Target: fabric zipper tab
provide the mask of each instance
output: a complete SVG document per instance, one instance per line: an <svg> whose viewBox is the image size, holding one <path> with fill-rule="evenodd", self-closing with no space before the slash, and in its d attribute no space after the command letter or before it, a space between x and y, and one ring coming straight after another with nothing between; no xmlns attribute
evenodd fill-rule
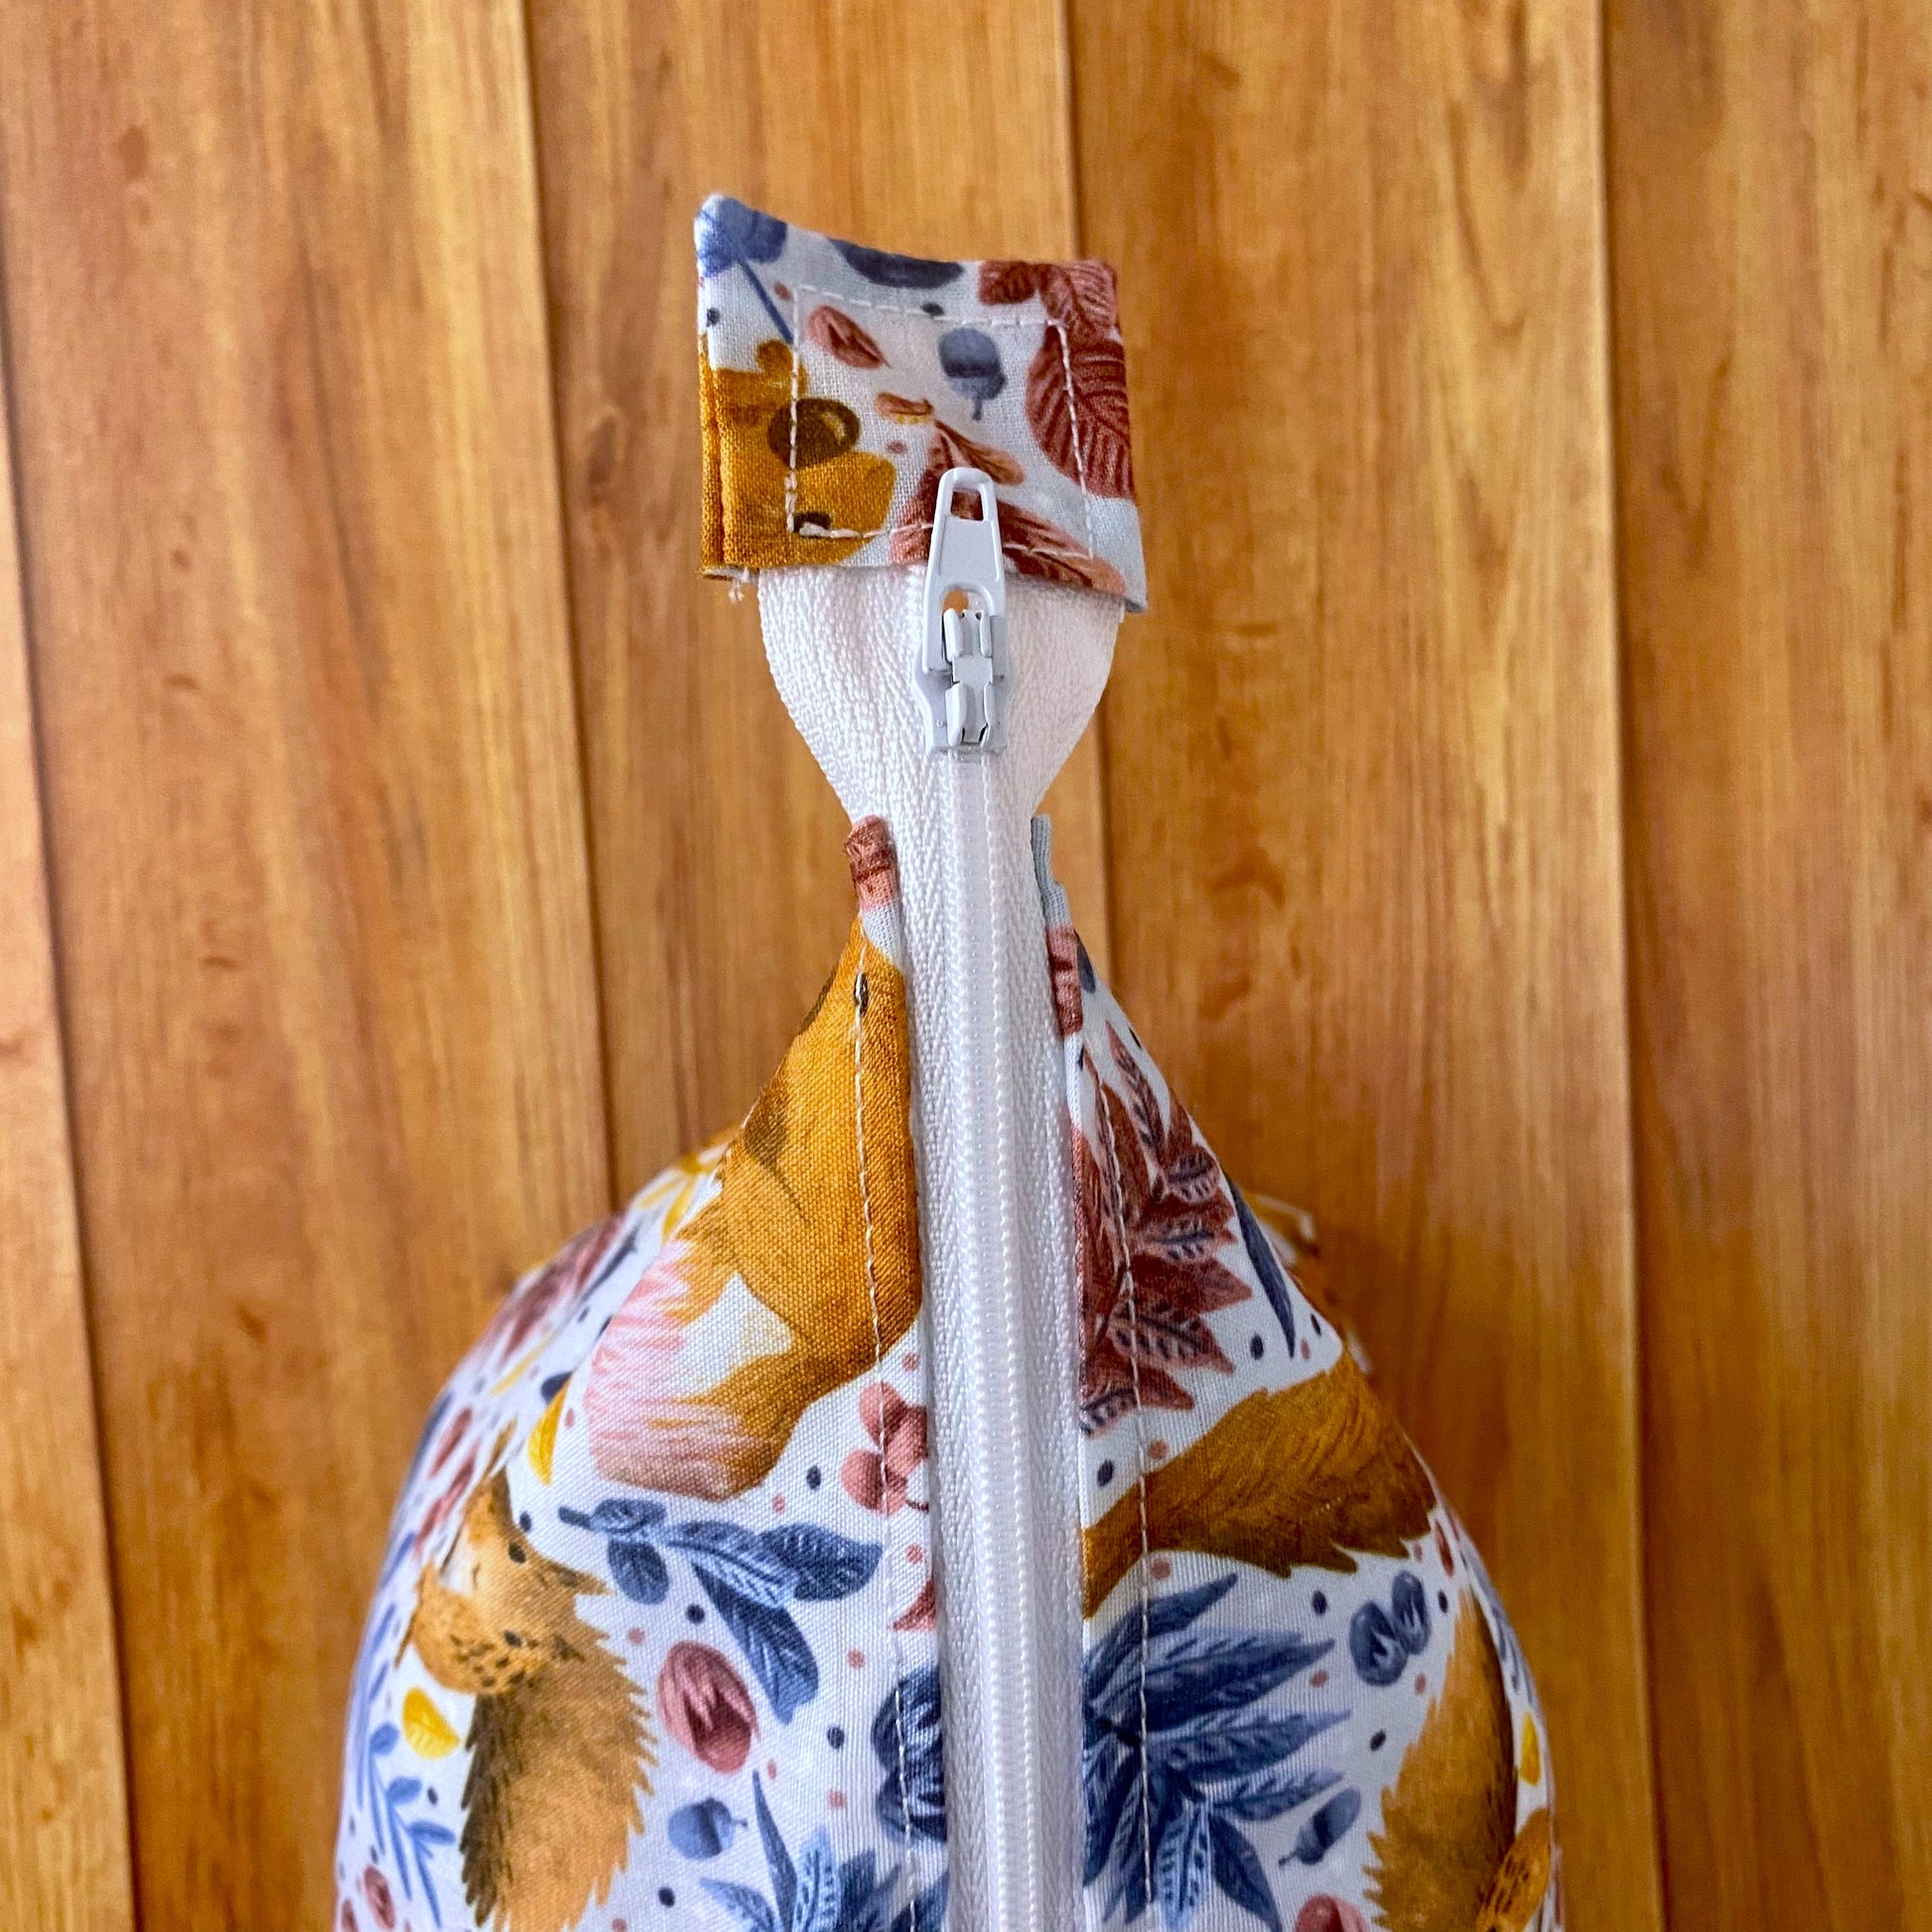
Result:
<svg viewBox="0 0 1932 1932"><path fill-rule="evenodd" d="M1008 677L1004 568L997 497L992 480L979 470L961 467L945 471L937 485L925 581L923 625L915 680L926 712L929 750L967 756L1005 750L1004 687ZM977 520L954 514L953 499L958 490L974 491L980 507Z"/></svg>

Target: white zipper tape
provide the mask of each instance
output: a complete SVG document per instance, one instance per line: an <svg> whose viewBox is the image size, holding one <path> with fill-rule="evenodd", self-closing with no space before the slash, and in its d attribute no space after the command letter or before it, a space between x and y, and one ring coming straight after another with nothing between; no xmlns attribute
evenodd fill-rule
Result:
<svg viewBox="0 0 1932 1932"><path fill-rule="evenodd" d="M781 694L851 815L883 815L897 847L904 909L929 1360L952 1925L978 1932L1056 1932L1082 1924L1083 1808L1080 1775L1080 1602L1074 1212L1062 1053L1051 1006L1043 918L1032 861L1031 820L1041 793L1080 734L1104 685L1121 606L1090 594L1001 577L1003 756L933 757L932 709L923 682L931 570L911 566L868 571L764 571L759 585L766 647ZM997 549L997 509L978 520Z"/></svg>

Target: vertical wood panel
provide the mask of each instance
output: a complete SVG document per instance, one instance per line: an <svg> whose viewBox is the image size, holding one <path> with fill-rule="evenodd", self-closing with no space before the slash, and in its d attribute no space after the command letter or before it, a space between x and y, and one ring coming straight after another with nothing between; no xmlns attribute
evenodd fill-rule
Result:
<svg viewBox="0 0 1932 1932"><path fill-rule="evenodd" d="M131 1932L133 1920L122 1748L121 1710L44 855L11 470L6 444L7 386L0 368L0 1386L7 1410L0 1422L0 1594L7 1620L0 1642L0 1924L52 1932Z"/></svg>
<svg viewBox="0 0 1932 1932"><path fill-rule="evenodd" d="M1114 927L1121 978L1148 1037L1237 1174L1311 1207L1387 1388L1498 1573L1547 1697L1573 1911L1580 1932L1659 1923L1640 1605L1634 1353L1596 17L1585 0L1494 5L1076 5L1073 59L1085 239L1122 263L1155 615L1129 631L1107 707Z"/></svg>
<svg viewBox="0 0 1932 1932"><path fill-rule="evenodd" d="M1635 0L1611 10L1612 196L1640 1254L1644 1295L1650 1594L1662 1805L1673 1921L1700 1929L1932 1927L1932 1683L1924 1667L1932 1537L1932 19L1904 0L1839 6Z"/></svg>
<svg viewBox="0 0 1932 1932"><path fill-rule="evenodd" d="M822 980L850 911L839 807L778 704L759 647L755 605L697 577L698 449L692 217L704 193L721 188L805 224L928 254L1066 253L1075 241L1060 21L1052 0L914 9L873 0L802 16L780 4L636 6L629 0L531 0L551 312L588 772L618 1182L627 1188L751 1102ZM1098 744L1091 733L1051 799L1077 903L1102 944L1106 928Z"/></svg>
<svg viewBox="0 0 1932 1932"><path fill-rule="evenodd" d="M332 1914L331 1861L346 1672L394 1487L432 1388L516 1267L602 1208L608 1196L592 956L521 26L516 5L234 8L208 0L81 0L0 10L5 253L30 608L123 1649L143 1923L323 1926Z"/></svg>

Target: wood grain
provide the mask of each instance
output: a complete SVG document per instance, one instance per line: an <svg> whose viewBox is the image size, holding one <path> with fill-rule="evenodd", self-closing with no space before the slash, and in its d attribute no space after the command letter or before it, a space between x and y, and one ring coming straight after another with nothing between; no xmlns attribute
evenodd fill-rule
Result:
<svg viewBox="0 0 1932 1932"><path fill-rule="evenodd" d="M794 7L634 6L626 0L531 0L551 320L593 843L616 1173L625 1190L750 1104L823 981L851 912L838 804L776 700L759 641L756 607L697 577L698 469L692 217L705 193L721 188L803 223L921 253L1068 253L1075 240L1061 29L1052 0L988 0L924 11L874 0L823 10L805 32ZM1053 794L1060 864L1097 952L1107 940L1098 739L1090 733ZM971 142L969 130L995 126L999 140Z"/></svg>
<svg viewBox="0 0 1932 1932"><path fill-rule="evenodd" d="M1636 1150L1645 1337L1648 1566L1662 1813L1673 1922L1705 1929L1932 1927L1932 1685L1923 1663L1932 1573L1932 19L1903 0L1834 7L1641 1L1611 9L1610 93Z"/></svg>
<svg viewBox="0 0 1932 1932"><path fill-rule="evenodd" d="M11 468L0 434L0 1390L7 1393L0 1435L0 1595L7 1621L0 1643L0 1924L57 1932L131 1931L133 1918L119 1687L45 861ZM7 418L5 374L0 371L0 430Z"/></svg>
<svg viewBox="0 0 1932 1932"><path fill-rule="evenodd" d="M1155 615L1128 634L1108 703L1110 848L1119 976L1150 1043L1238 1176L1311 1207L1382 1378L1509 1598L1548 1703L1574 1923L1582 1932L1659 1924L1641 1624L1609 467L1595 9L1580 0L1380 8L1337 0L1288 13L1257 0L1125 7L1074 0L1072 40L1084 239L1122 264Z"/></svg>
<svg viewBox="0 0 1932 1932"><path fill-rule="evenodd" d="M345 1685L388 1510L430 1393L515 1269L604 1206L608 1196L593 966L520 14L515 6L236 9L208 0L81 0L0 10L6 291L55 894L125 1674L141 1922L261 1927L329 1924Z"/></svg>

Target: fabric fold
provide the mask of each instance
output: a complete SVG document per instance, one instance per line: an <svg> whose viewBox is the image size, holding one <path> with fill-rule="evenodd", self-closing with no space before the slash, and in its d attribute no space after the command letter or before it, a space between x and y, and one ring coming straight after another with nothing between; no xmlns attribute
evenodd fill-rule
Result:
<svg viewBox="0 0 1932 1932"><path fill-rule="evenodd" d="M998 487L1003 552L1015 573L1120 598L1135 612L1145 608L1145 574L1134 485L1125 365L1113 269L1100 262L943 261L900 255L817 234L719 195L697 215L700 388L704 454L703 564L708 573L735 576L776 567L922 564L926 558L939 477L950 467L979 468Z"/></svg>

